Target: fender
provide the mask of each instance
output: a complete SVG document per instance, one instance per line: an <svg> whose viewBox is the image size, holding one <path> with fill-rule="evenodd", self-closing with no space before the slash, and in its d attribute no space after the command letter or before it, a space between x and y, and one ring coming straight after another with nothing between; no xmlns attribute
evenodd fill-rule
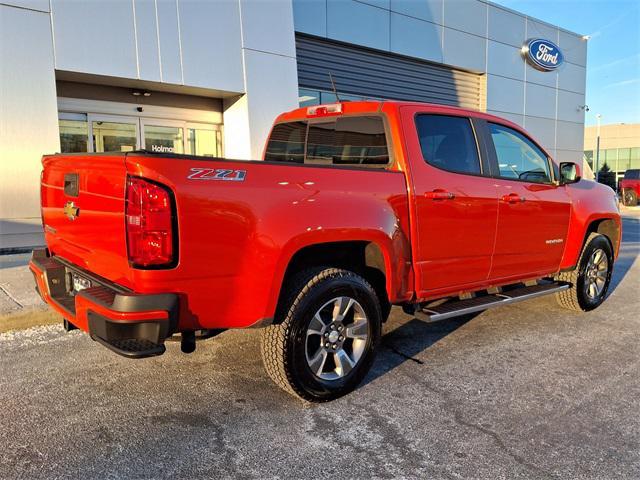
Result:
<svg viewBox="0 0 640 480"><path fill-rule="evenodd" d="M381 229L368 228L349 231L342 229L318 230L304 233L290 240L283 248L275 269L267 308L268 316L274 315L286 271L295 254L307 247L338 242L363 242L375 244L380 250L383 256L386 280L386 288L388 297L392 303L409 300L412 295L412 287L407 280L410 276L411 265L409 241L404 233L398 229L386 232Z"/></svg>
<svg viewBox="0 0 640 480"><path fill-rule="evenodd" d="M580 182L567 186L567 191L572 201L572 206L566 245L563 257L560 266L560 270L566 270L573 269L577 263L588 234L592 231L598 231L606 235L611 241L614 253L614 259L618 256L621 238L622 226L614 192L607 186L588 180L581 180ZM610 220L614 222L616 228L597 228L596 224L600 224L604 220Z"/></svg>

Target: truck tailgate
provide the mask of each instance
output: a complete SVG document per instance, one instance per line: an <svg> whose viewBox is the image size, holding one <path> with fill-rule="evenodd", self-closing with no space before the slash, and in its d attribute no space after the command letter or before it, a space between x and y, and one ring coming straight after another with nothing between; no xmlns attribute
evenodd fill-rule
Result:
<svg viewBox="0 0 640 480"><path fill-rule="evenodd" d="M130 287L130 270L128 262L125 223L125 201L126 171L124 154L93 155L57 155L44 157L41 187L41 199L43 223L47 245L52 253L109 280Z"/></svg>

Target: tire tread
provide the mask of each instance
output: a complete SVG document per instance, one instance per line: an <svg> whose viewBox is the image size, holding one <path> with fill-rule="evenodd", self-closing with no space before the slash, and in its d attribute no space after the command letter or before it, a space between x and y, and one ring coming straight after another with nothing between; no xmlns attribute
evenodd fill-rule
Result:
<svg viewBox="0 0 640 480"><path fill-rule="evenodd" d="M318 402L330 401L310 396L296 385L291 375L291 369L288 364L287 341L292 325L294 314L300 302L315 286L329 278L344 277L356 277L365 283L368 288L375 294L373 287L361 277L350 271L337 268L323 267L317 267L302 271L292 277L285 287L284 295L276 313L276 320L283 319L281 323L274 324L263 329L261 337L261 354L265 369L270 378L282 389L288 393L302 400Z"/></svg>
<svg viewBox="0 0 640 480"><path fill-rule="evenodd" d="M560 306L567 309L579 312L583 312L584 310L580 305L577 286L580 269L587 247L594 239L604 235L594 232L592 232L588 237L585 243L575 268L573 270L559 273L556 277L556 280L572 284L570 288L556 293L556 299Z"/></svg>

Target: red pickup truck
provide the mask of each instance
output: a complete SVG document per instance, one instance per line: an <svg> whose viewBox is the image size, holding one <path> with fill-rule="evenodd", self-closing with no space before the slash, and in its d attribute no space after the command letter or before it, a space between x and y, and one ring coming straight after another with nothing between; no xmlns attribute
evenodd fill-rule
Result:
<svg viewBox="0 0 640 480"><path fill-rule="evenodd" d="M267 372L284 390L310 401L327 401L355 389L370 368L392 304L425 321L435 321L553 293L568 308L585 312L601 305L606 295L621 236L621 222L614 193L608 187L580 178L580 168L572 163L555 164L542 147L517 125L492 115L445 106L393 101L340 103L298 109L278 116L260 162L144 152L44 156L41 185L42 215L47 248L34 252L30 266L43 299L64 318L66 328L80 328L109 349L130 358L163 354L167 337L180 335L183 352L193 352L196 340L233 328L263 327L262 355Z"/></svg>
<svg viewBox="0 0 640 480"><path fill-rule="evenodd" d="M624 175L624 178L619 181L619 191L622 196L622 201L625 206L637 206L640 195L640 169L627 169Z"/></svg>

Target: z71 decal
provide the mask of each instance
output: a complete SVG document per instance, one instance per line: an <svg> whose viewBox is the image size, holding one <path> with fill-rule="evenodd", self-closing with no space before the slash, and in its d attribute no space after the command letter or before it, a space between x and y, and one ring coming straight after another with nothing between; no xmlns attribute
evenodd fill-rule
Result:
<svg viewBox="0 0 640 480"><path fill-rule="evenodd" d="M191 168L191 174L187 177L188 179L203 180L235 181L244 181L246 177L246 170L217 169L207 168Z"/></svg>

